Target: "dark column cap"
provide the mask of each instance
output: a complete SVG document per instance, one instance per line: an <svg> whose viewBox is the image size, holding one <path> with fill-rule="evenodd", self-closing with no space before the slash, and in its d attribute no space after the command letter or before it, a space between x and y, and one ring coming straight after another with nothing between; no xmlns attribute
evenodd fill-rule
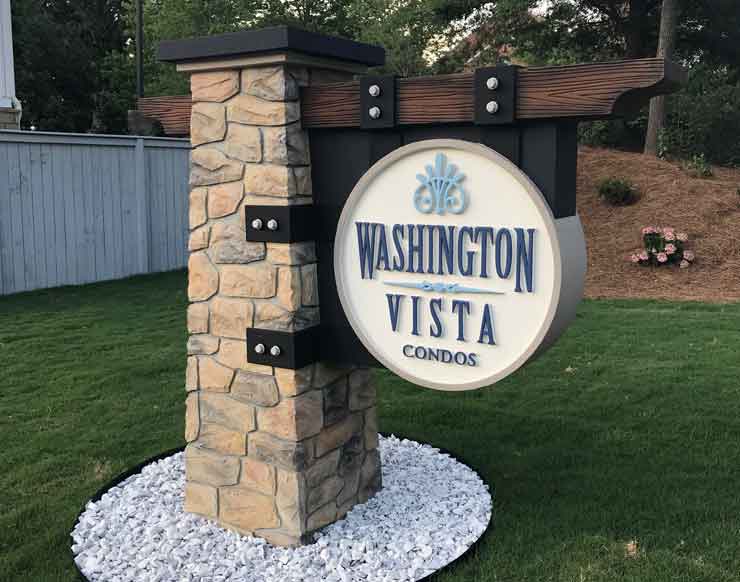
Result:
<svg viewBox="0 0 740 582"><path fill-rule="evenodd" d="M376 66L385 64L385 50L381 47L311 32L289 26L278 26L269 28L258 29L190 39L162 41L159 45L157 58L162 61L178 63L193 61L244 56L254 56L288 51L355 63L368 66Z"/></svg>

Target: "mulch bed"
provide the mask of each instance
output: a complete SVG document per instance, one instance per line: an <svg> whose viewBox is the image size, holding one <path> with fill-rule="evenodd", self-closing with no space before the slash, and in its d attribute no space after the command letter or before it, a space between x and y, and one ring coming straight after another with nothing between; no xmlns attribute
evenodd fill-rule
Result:
<svg viewBox="0 0 740 582"><path fill-rule="evenodd" d="M588 269L585 296L592 298L635 298L723 302L740 300L740 169L713 167L713 178L693 178L677 163L660 160L639 154L584 147L579 150L578 169L578 209L585 231L588 250ZM629 261L630 254L641 247L641 228L648 225L669 226L689 234L690 238L686 248L694 250L697 259L689 269L668 266L658 268L635 265ZM631 206L617 207L605 203L598 197L598 185L603 179L611 177L630 179L642 192L640 200Z"/></svg>

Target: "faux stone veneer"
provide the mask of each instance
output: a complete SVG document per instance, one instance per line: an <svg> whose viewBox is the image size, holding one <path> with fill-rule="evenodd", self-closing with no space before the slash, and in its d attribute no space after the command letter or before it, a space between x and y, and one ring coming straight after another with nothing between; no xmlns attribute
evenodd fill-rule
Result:
<svg viewBox="0 0 740 582"><path fill-rule="evenodd" d="M374 385L369 370L318 363L295 371L247 363L246 329L251 326L292 332L319 323L319 304L314 243L283 244L246 242L244 204L311 204L312 199L308 134L300 127L299 86L328 73L283 65L196 72L190 76L193 103L191 127L192 152L191 163L189 285L186 438L186 510L217 520L223 526L262 537L279 546L309 542L309 533L342 517L356 504L368 500L381 486Z"/></svg>

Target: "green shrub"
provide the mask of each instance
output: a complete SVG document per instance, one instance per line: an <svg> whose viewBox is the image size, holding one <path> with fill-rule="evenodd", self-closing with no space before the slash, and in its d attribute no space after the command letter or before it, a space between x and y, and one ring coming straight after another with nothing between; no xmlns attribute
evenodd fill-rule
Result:
<svg viewBox="0 0 740 582"><path fill-rule="evenodd" d="M697 156L702 156L704 160L698 160L699 169L707 169L709 163L731 166L740 166L740 141L737 137L740 133L740 83L724 69L711 69L705 66L695 66L690 70L688 84L677 92L667 98L667 115L666 126L660 137L662 152L667 156L694 162Z"/></svg>
<svg viewBox="0 0 740 582"><path fill-rule="evenodd" d="M598 190L600 197L610 204L616 206L621 206L633 204L639 199L639 192L635 186L627 180L615 178L609 178L602 181L599 185Z"/></svg>
<svg viewBox="0 0 740 582"><path fill-rule="evenodd" d="M705 155L703 154L695 154L689 159L684 162L683 165L684 170L691 176L697 178L707 178L712 176L713 174L711 167L707 161Z"/></svg>

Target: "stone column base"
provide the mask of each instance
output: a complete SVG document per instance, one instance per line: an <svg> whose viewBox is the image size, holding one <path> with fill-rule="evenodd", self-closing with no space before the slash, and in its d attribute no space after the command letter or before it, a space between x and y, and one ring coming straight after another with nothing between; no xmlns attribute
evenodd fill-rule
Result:
<svg viewBox="0 0 740 582"><path fill-rule="evenodd" d="M0 108L0 129L20 130L20 125L21 115L22 113L20 109L12 108Z"/></svg>

